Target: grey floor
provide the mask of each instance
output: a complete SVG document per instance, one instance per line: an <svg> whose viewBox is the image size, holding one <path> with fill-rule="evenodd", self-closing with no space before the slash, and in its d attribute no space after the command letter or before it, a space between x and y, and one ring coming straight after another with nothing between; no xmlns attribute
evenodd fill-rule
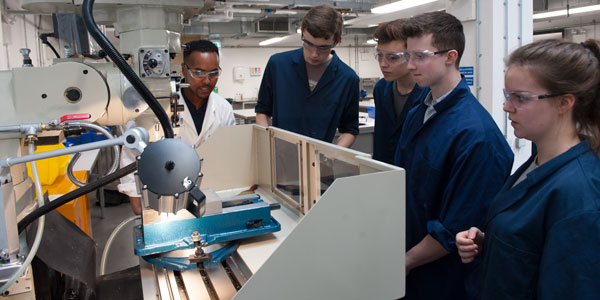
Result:
<svg viewBox="0 0 600 300"><path fill-rule="evenodd" d="M100 206L96 205L96 200L95 193L91 193L90 198L92 229L93 237L97 244L96 274L100 275L100 265L102 253L108 238L119 223L134 215L128 202L115 206L105 207L104 212L104 218L101 218L101 211ZM134 266L139 265L139 261L138 257L134 255L133 244L132 231L135 221L133 221L123 228L116 237L108 254L107 258L105 274L108 274Z"/></svg>

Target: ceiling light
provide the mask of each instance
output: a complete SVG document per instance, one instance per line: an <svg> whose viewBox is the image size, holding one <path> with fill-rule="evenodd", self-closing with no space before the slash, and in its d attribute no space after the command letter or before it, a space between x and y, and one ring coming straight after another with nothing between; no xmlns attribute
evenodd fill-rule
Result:
<svg viewBox="0 0 600 300"><path fill-rule="evenodd" d="M401 0L384 5L372 8L371 11L372 13L377 14L389 13L414 7L418 6L437 1L438 0Z"/></svg>
<svg viewBox="0 0 600 300"><path fill-rule="evenodd" d="M285 36L283 37L276 37L272 38L259 42L259 46L265 46L273 44L279 42L287 37Z"/></svg>
<svg viewBox="0 0 600 300"><path fill-rule="evenodd" d="M377 43L374 39L370 39L366 41L367 44L372 45L376 45Z"/></svg>
<svg viewBox="0 0 600 300"><path fill-rule="evenodd" d="M284 15L296 15L297 13L296 11L288 10L277 10L276 9L275 14Z"/></svg>
<svg viewBox="0 0 600 300"><path fill-rule="evenodd" d="M235 13L253 14L261 14L262 12L262 10L260 9L246 9L236 8L232 8L228 10L230 10L234 12Z"/></svg>
<svg viewBox="0 0 600 300"><path fill-rule="evenodd" d="M600 5L594 5L590 6L586 6L582 7L572 8L568 10L564 9L564 10L553 11L535 14L533 15L533 19L542 19L556 17L561 16L565 16L567 15L583 13L596 11L600 10Z"/></svg>

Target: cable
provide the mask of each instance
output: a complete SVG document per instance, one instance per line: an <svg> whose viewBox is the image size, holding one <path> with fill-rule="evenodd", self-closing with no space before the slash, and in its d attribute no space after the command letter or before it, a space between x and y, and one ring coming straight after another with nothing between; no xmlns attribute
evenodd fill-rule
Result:
<svg viewBox="0 0 600 300"><path fill-rule="evenodd" d="M47 38L50 37L54 37L54 34L52 33L41 33L39 36L39 37L44 45L45 43L54 53L56 57L56 58L60 58L60 56L56 49L53 46L53 45L48 42Z"/></svg>
<svg viewBox="0 0 600 300"><path fill-rule="evenodd" d="M162 127L166 138L173 138L174 136L173 130L171 126L169 118L160 104L149 90L127 63L102 32L97 27L93 17L93 8L94 0L84 0L82 10L84 22L89 32L100 46L108 55L115 64L136 90L143 98L157 117Z"/></svg>
<svg viewBox="0 0 600 300"><path fill-rule="evenodd" d="M106 263L108 255L109 252L113 242L118 233L130 222L141 218L139 215L134 215L123 221L118 225L117 226L110 235L103 250L101 259L100 270L100 275L104 275L105 273Z"/></svg>
<svg viewBox="0 0 600 300"><path fill-rule="evenodd" d="M23 273L28 267L35 256L40 246L44 230L45 224L45 217L41 216L39 220L34 241L32 246L25 260L20 267L17 272L14 273L2 287L0 287L0 295L4 295L4 292L15 282L21 277ZM44 201L43 192L40 180L36 162L32 160L30 163L31 169L34 179L34 183L37 195L38 203L38 207L42 207L44 205ZM34 143L30 140L29 147L29 153L33 155L35 148Z"/></svg>
<svg viewBox="0 0 600 300"><path fill-rule="evenodd" d="M46 41L47 42L42 42L45 44L52 50L56 57L56 58L60 58L60 56L56 49L55 49L53 45Z"/></svg>
<svg viewBox="0 0 600 300"><path fill-rule="evenodd" d="M136 170L137 168L137 162L134 162L109 175L103 177L94 182L63 195L49 203L38 208L18 222L18 233L22 232L26 227L36 219L42 216L68 202L74 199L84 195L128 174Z"/></svg>
<svg viewBox="0 0 600 300"><path fill-rule="evenodd" d="M66 130L72 127L82 127L95 130L101 133L109 139L114 139L113 135L107 130L103 127L92 123L78 122L70 122L65 125ZM77 186L82 187L86 185L86 183L81 182L74 176L73 172L73 168L78 159L79 159L81 155L78 151L73 157L69 163L67 169L67 174L69 179ZM119 145L113 146L114 154L114 158L113 163L109 171L104 175L109 175L116 171L119 165L120 158L120 154Z"/></svg>

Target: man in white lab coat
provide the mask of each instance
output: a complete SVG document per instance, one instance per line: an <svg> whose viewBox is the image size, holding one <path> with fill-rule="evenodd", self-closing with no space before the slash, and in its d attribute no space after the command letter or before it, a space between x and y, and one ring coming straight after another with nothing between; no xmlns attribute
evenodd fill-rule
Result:
<svg viewBox="0 0 600 300"><path fill-rule="evenodd" d="M187 43L184 47L184 59L182 65L182 71L185 82L190 84L189 88L182 89L180 93L180 102L186 106L182 117L183 123L183 131L180 135L182 140L197 147L206 141L211 134L219 127L234 125L235 120L232 107L227 100L213 91L221 71L219 64L219 54L218 49L212 42L205 40L198 40ZM119 191L129 196L133 211L137 214L141 214L142 209L140 197L135 185L134 176L131 174L122 178L118 187ZM137 154L130 150L123 148L121 166L124 166L134 161Z"/></svg>

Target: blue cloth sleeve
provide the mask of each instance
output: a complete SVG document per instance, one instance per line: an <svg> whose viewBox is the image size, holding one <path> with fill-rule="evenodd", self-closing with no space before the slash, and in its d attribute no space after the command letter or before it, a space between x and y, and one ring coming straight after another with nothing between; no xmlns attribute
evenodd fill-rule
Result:
<svg viewBox="0 0 600 300"><path fill-rule="evenodd" d="M357 76L354 76L351 81L350 90L347 95L348 99L345 99L344 103L345 103L340 121L338 128L340 133L349 133L355 135L359 134L358 114L359 110L359 80Z"/></svg>
<svg viewBox="0 0 600 300"><path fill-rule="evenodd" d="M540 264L537 291L538 299L597 299L600 294L600 257L598 253L600 249L600 211L596 210L568 218L555 223L547 233Z"/></svg>
<svg viewBox="0 0 600 300"><path fill-rule="evenodd" d="M438 220L432 220L427 222L427 227L428 233L444 247L448 252L452 252L456 250L455 239L455 234L444 227L444 225Z"/></svg>
<svg viewBox="0 0 600 300"><path fill-rule="evenodd" d="M270 59L265 68L258 95L258 99L257 103L255 107L255 113L260 113L264 114L268 116L272 116L273 110L273 94L272 71L272 60Z"/></svg>
<svg viewBox="0 0 600 300"><path fill-rule="evenodd" d="M467 142L463 140L458 142L468 146L456 150L458 154L450 172L450 180L444 191L440 205L439 215L429 219L427 225L428 233L435 239L449 252L456 252L455 235L474 226L484 230L485 220L490 202L501 188L509 174L512 164L512 158L502 157L490 141ZM463 139L470 139L466 135Z"/></svg>

